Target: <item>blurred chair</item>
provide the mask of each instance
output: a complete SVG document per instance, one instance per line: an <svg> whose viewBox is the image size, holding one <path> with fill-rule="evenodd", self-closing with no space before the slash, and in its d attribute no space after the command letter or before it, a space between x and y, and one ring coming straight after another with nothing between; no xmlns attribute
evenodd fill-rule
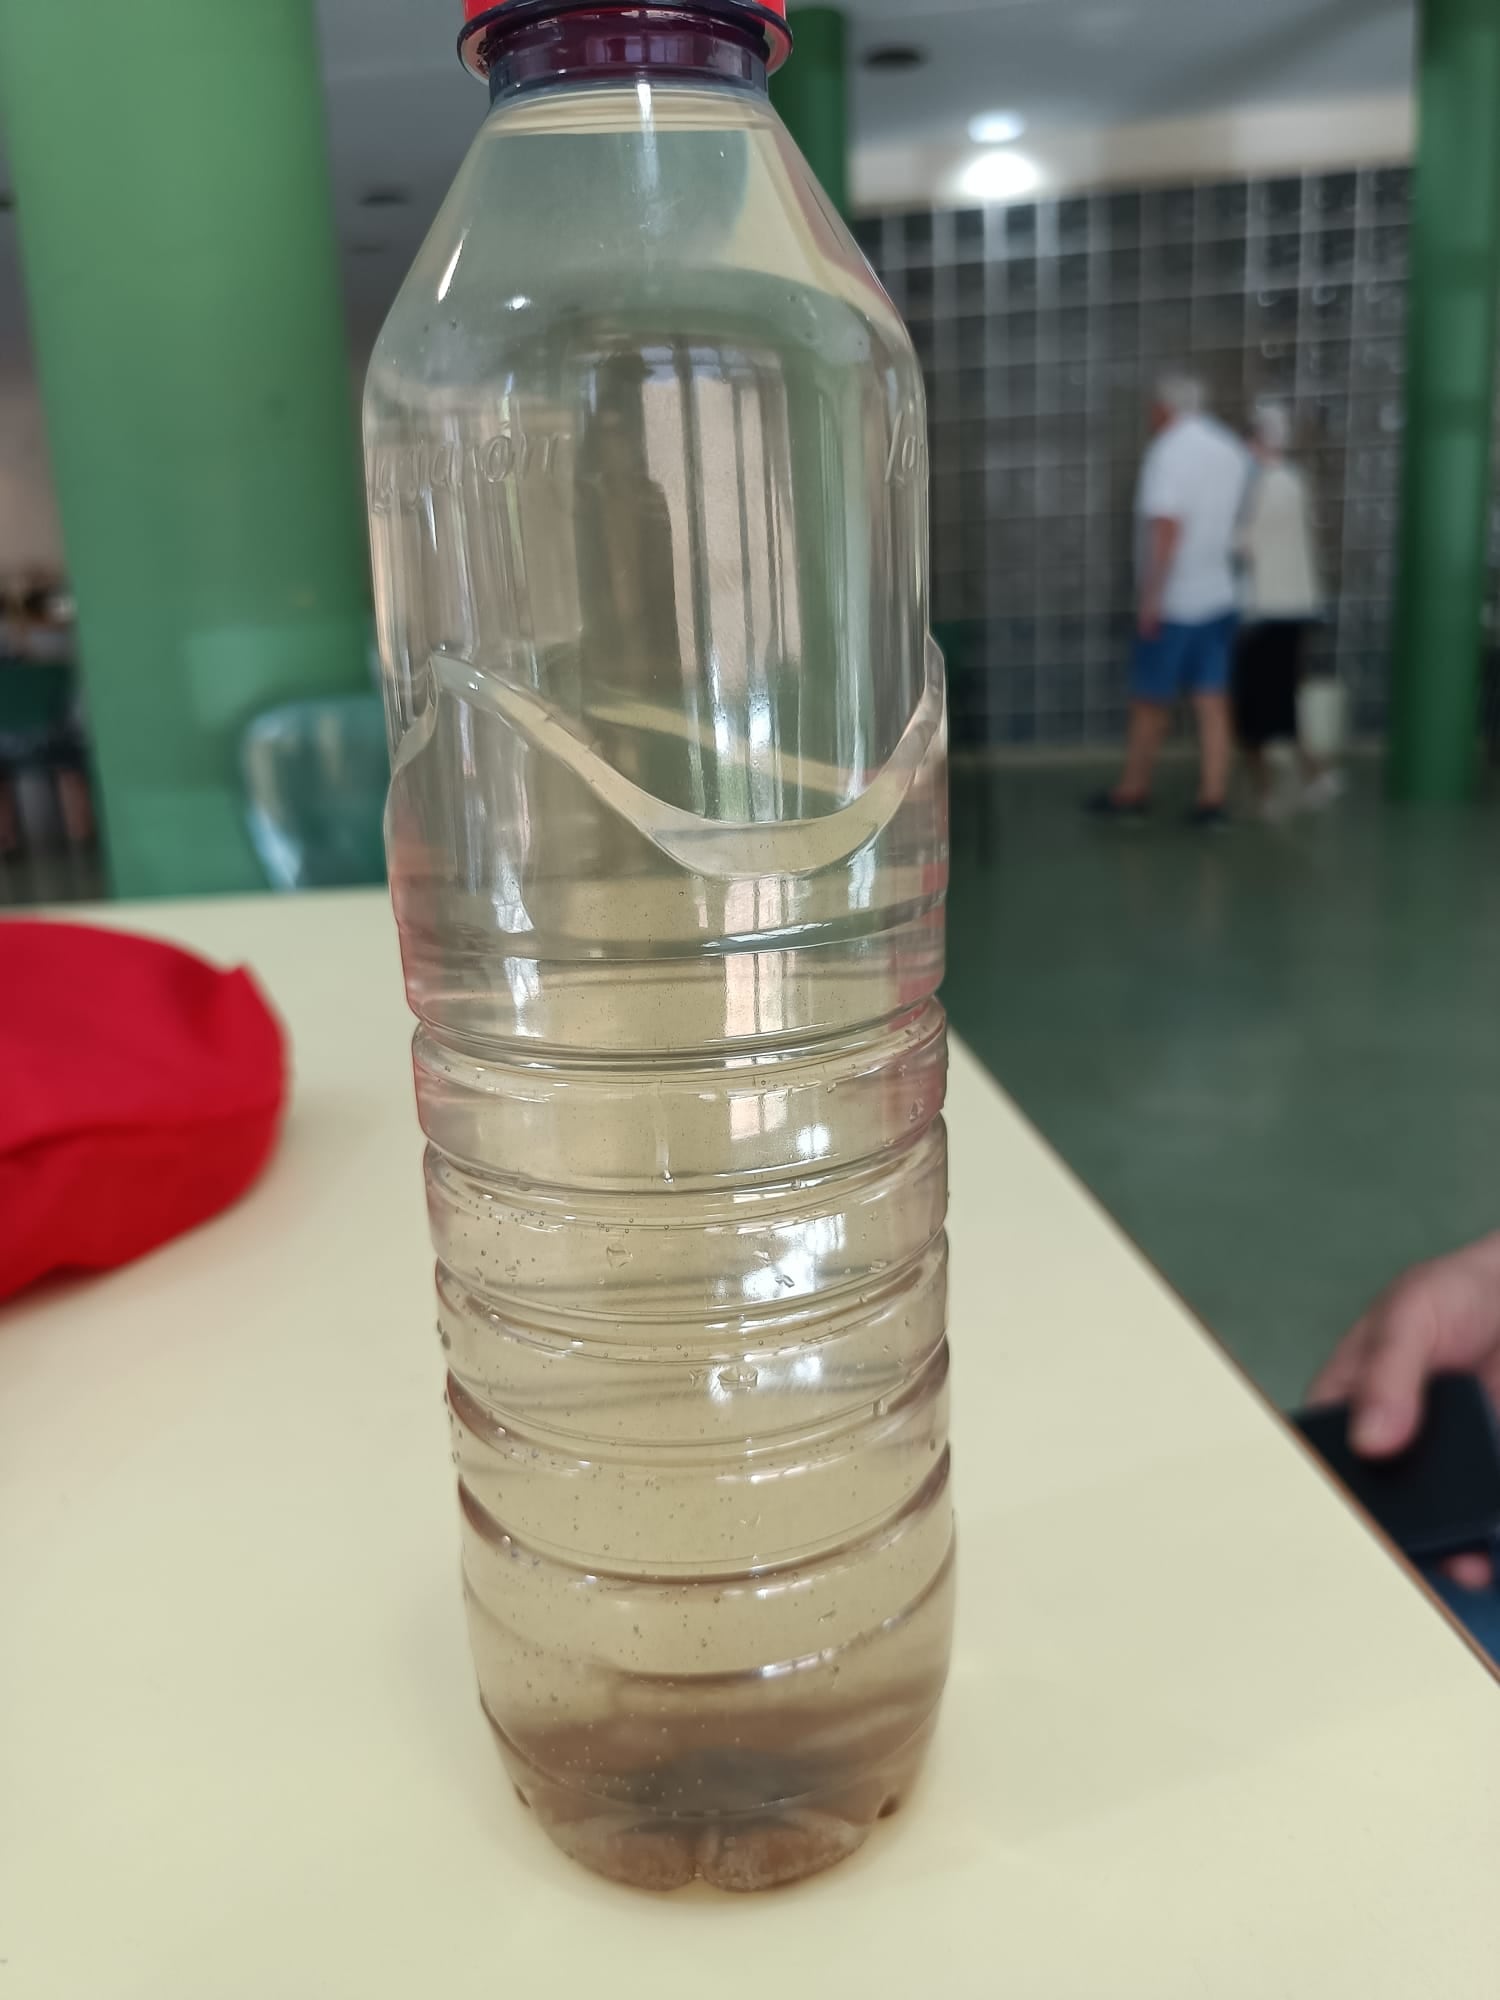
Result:
<svg viewBox="0 0 1500 2000"><path fill-rule="evenodd" d="M389 774L385 719L381 699L373 694L297 702L266 712L247 727L240 750L249 834L271 886L280 891L372 885L384 882L383 817Z"/></svg>
<svg viewBox="0 0 1500 2000"><path fill-rule="evenodd" d="M0 860L23 851L31 855L87 845L95 836L76 680L71 665L18 659L0 661Z"/></svg>

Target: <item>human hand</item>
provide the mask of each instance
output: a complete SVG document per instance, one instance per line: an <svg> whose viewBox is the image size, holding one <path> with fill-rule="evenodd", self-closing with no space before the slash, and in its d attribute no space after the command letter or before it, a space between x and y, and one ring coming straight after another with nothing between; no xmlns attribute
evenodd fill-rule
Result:
<svg viewBox="0 0 1500 2000"><path fill-rule="evenodd" d="M1340 1344L1309 1392L1313 1404L1351 1403L1350 1443L1362 1456L1392 1457L1410 1445L1420 1429L1426 1384L1435 1372L1454 1371L1475 1374L1500 1406L1500 1237L1499 1233L1454 1254L1417 1267L1397 1279L1376 1301ZM1495 1580L1489 1558L1477 1555L1456 1558L1448 1571L1464 1588L1485 1589Z"/></svg>
<svg viewBox="0 0 1500 2000"><path fill-rule="evenodd" d="M1147 597L1142 600L1138 613L1138 631L1141 638L1148 642L1156 640L1160 634L1162 621L1159 603L1152 598Z"/></svg>

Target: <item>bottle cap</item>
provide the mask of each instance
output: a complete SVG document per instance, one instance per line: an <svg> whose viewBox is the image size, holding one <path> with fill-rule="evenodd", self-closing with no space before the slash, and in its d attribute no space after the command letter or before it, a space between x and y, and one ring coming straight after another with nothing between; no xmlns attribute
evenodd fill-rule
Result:
<svg viewBox="0 0 1500 2000"><path fill-rule="evenodd" d="M617 4L624 11L639 11L642 0L590 0L463 0L466 23L459 40L460 54L466 66L477 76L486 73L481 53L486 29L498 24L503 15L551 15L585 5L605 10ZM768 70L778 69L791 52L792 38L786 23L787 0L658 0L660 4L688 11L700 10L723 19L736 20L762 29L768 45Z"/></svg>

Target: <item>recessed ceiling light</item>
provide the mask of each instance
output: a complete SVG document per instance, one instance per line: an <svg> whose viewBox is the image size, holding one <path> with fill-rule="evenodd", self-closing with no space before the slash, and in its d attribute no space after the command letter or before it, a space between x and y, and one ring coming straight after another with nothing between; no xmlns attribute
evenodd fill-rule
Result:
<svg viewBox="0 0 1500 2000"><path fill-rule="evenodd" d="M1037 190L1042 178L1038 164L1027 155L1008 149L997 149L980 154L970 162L960 178L960 188L965 195L981 201L1003 202L1021 199Z"/></svg>
<svg viewBox="0 0 1500 2000"><path fill-rule="evenodd" d="M365 208L376 209L392 208L405 206L410 198L406 190L398 187L380 186L366 191L360 198L360 205Z"/></svg>
<svg viewBox="0 0 1500 2000"><path fill-rule="evenodd" d="M985 146L1000 146L1008 144L1019 138L1026 129L1026 119L1018 112L1007 110L996 110L977 115L968 122L968 136L974 144Z"/></svg>
<svg viewBox="0 0 1500 2000"><path fill-rule="evenodd" d="M870 48L863 57L864 66L869 69L882 72L899 72L912 70L922 65L927 59L925 51L911 44L883 44Z"/></svg>

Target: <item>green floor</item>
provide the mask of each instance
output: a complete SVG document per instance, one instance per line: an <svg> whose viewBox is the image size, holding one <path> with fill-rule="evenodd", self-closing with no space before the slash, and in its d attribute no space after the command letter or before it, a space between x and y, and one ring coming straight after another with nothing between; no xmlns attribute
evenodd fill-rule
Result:
<svg viewBox="0 0 1500 2000"><path fill-rule="evenodd" d="M1165 808L1151 827L1129 832L1087 824L1076 802L1099 774L1086 768L958 767L954 781L954 874L947 1001L955 1026L1153 1260L1277 1400L1296 1401L1322 1354L1376 1288L1404 1264L1500 1224L1500 818L1490 806L1468 812L1401 812L1382 805L1372 764L1337 814L1276 831L1247 824L1219 837L1190 835Z"/></svg>

